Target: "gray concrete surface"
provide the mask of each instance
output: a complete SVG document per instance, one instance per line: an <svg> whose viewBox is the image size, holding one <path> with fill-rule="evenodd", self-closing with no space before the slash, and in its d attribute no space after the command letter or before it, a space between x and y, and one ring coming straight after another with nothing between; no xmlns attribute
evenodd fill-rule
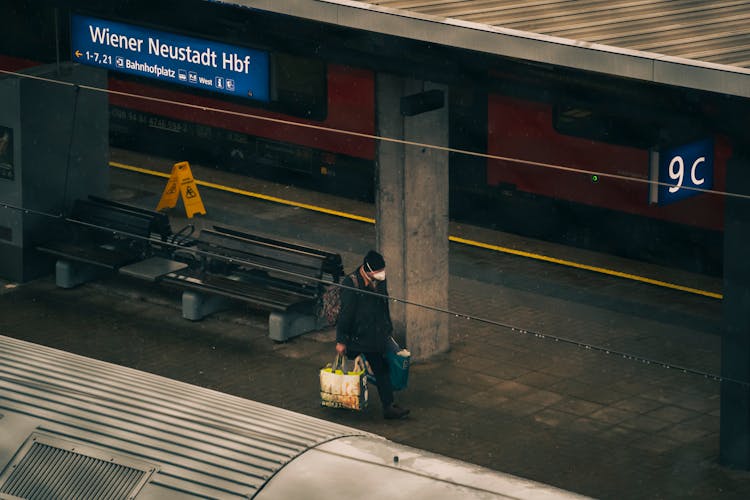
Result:
<svg viewBox="0 0 750 500"><path fill-rule="evenodd" d="M408 421L383 421L376 397L369 410L361 414L323 408L319 405L317 370L333 357L333 331L325 330L278 345L267 338L267 315L241 306L194 323L181 319L178 291L123 278L105 279L69 290L57 289L51 277L18 286L6 284L0 296L0 333L155 373L371 431L400 442L599 498L713 498L742 499L750 497L750 472L725 469L717 464L719 437L719 383L714 380L535 335L552 335L712 373L719 373L721 303L717 300L452 244L449 310L482 319L450 318L450 352L412 367L409 389L397 394L397 401L413 410ZM374 240L373 226L266 203L244 201L222 194L202 190L211 217L197 221L199 225L225 219L246 228L325 247L342 253L347 270L353 268ZM126 201L152 203L161 181L140 180L137 191L115 175L113 192Z"/></svg>

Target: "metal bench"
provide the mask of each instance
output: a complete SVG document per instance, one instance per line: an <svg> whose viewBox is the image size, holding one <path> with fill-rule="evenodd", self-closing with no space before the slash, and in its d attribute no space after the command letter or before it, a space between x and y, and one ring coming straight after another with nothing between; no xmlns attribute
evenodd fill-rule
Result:
<svg viewBox="0 0 750 500"><path fill-rule="evenodd" d="M108 273L117 272L128 266L153 256L160 248L152 243L164 242L171 233L169 218L164 214L92 196L87 199L79 199L74 202L71 212L62 225L59 234L53 235L49 241L37 245L37 250L57 257L55 273L57 285L64 288L70 288Z"/></svg>
<svg viewBox="0 0 750 500"><path fill-rule="evenodd" d="M212 313L230 307L233 301L241 301L259 309L269 311L269 337L278 342L325 326L316 313L319 300L324 290L320 280L325 277L337 282L344 273L340 255L312 248L250 234L228 228L215 226L213 229L204 229L196 239L195 244L200 260L200 265L170 273L162 278L162 282L183 288L182 303L183 317L192 320L199 320Z"/></svg>

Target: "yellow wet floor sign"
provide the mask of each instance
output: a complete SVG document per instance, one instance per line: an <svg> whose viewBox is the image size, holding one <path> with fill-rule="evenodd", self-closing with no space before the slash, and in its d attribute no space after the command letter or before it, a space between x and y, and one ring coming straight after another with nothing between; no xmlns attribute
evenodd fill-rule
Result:
<svg viewBox="0 0 750 500"><path fill-rule="evenodd" d="M181 194L185 210L188 218L192 218L195 213L206 214L206 212L199 193L188 162L180 162L175 164L172 169L171 174L160 200L156 210L159 211L165 208L173 208L177 205L178 198Z"/></svg>

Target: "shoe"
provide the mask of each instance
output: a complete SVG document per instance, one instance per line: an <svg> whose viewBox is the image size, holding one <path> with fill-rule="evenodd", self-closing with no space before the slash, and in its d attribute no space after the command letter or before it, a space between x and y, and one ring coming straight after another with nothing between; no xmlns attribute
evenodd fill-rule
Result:
<svg viewBox="0 0 750 500"><path fill-rule="evenodd" d="M394 403L384 410L384 419L401 419L409 415L410 411L409 409L402 408Z"/></svg>

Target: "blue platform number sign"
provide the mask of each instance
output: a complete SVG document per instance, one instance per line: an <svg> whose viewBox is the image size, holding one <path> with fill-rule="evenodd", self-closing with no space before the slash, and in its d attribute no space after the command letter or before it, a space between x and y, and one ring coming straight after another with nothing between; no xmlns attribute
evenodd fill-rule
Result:
<svg viewBox="0 0 750 500"><path fill-rule="evenodd" d="M700 194L704 190L713 188L714 158L714 140L706 139L659 152L659 173L658 178L660 182L658 198L660 205L682 200Z"/></svg>
<svg viewBox="0 0 750 500"><path fill-rule="evenodd" d="M269 101L269 56L267 52L159 31L106 20L97 19L73 14L71 18L71 48L73 61L116 71L220 93L263 101Z"/></svg>

